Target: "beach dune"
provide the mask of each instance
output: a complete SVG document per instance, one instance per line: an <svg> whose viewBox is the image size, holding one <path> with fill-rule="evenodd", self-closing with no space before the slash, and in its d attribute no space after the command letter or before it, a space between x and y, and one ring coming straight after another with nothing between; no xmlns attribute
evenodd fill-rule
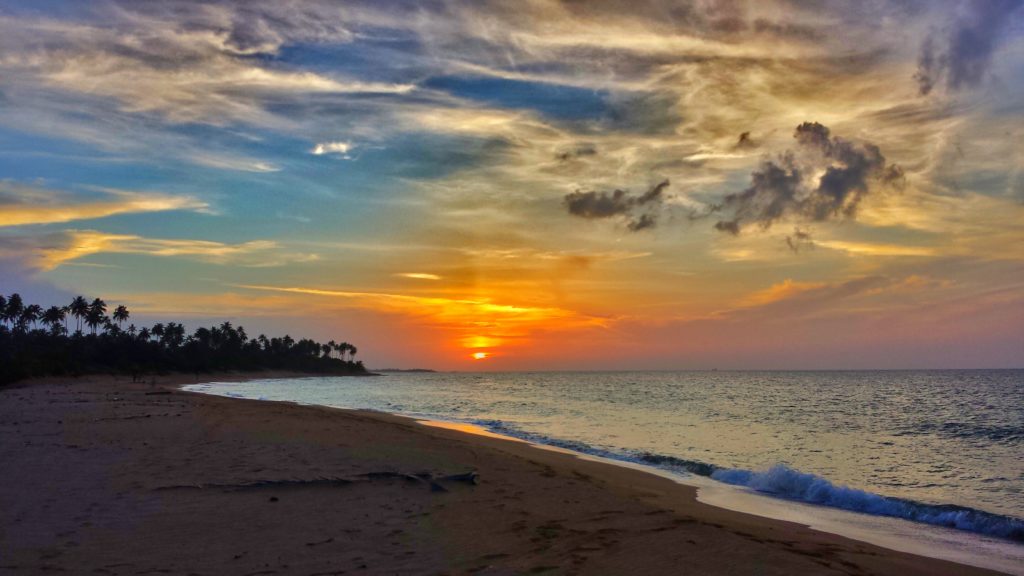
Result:
<svg viewBox="0 0 1024 576"><path fill-rule="evenodd" d="M990 574L994 572L888 550L795 525L717 508L696 502L694 489L655 475L532 447L528 444L421 425L409 419L382 414L207 396L179 391L174 386L194 379L168 376L155 383L135 384L126 379L94 377L36 382L0 390L0 574L305 574L884 574L915 575Z"/></svg>

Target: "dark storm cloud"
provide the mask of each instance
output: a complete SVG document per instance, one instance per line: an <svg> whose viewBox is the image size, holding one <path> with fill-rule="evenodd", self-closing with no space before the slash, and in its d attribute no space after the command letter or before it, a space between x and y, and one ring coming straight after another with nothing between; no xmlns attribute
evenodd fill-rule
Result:
<svg viewBox="0 0 1024 576"><path fill-rule="evenodd" d="M855 143L832 135L828 128L816 122L805 122L797 127L794 133L798 146L796 151L788 151L774 159L767 159L751 176L751 184L743 191L727 195L722 202L711 207L708 212L728 215L714 225L717 230L738 235L745 224L756 224L766 229L783 217L790 216L809 221L824 221L835 218L853 218L861 201L876 186L900 186L903 180L903 172L899 167L888 163L877 146L869 143ZM815 183L811 175L822 173ZM797 234L795 241L806 240Z"/></svg>
<svg viewBox="0 0 1024 576"><path fill-rule="evenodd" d="M563 201L570 214L587 219L602 219L622 216L627 219L627 228L633 232L655 227L657 223L657 211L664 201L664 192L670 184L667 179L649 188L644 194L635 195L621 189L617 189L611 192L587 191L576 191L565 196Z"/></svg>
<svg viewBox="0 0 1024 576"><path fill-rule="evenodd" d="M627 229L634 232L655 227L656 225L656 217L646 213L639 216L640 217L630 221L627 225Z"/></svg>
<svg viewBox="0 0 1024 576"><path fill-rule="evenodd" d="M1024 4L1024 0L971 0L963 4L962 10L947 30L929 35L922 44L918 62L918 69L914 76L922 95L928 94L938 85L943 83L949 91L978 86L988 75L993 55L1001 39Z"/></svg>
<svg viewBox="0 0 1024 576"><path fill-rule="evenodd" d="M597 154L597 148L591 144L584 144L570 150L567 150L556 154L556 159L563 161L567 161L576 158L589 156L593 156Z"/></svg>
<svg viewBox="0 0 1024 576"><path fill-rule="evenodd" d="M797 254L802 249L814 247L814 242L809 232L804 231L799 228L795 228L793 234L786 237L786 243L790 250Z"/></svg>
<svg viewBox="0 0 1024 576"><path fill-rule="evenodd" d="M722 202L711 209L715 212L731 212L732 218L721 220L714 225L717 230L736 235L740 233L742 222L752 221L760 223L764 227L768 227L776 220L801 203L798 198L802 178L800 170L795 166L792 154L788 153L778 159L765 161L760 169L752 173L750 186L742 192L727 195Z"/></svg>
<svg viewBox="0 0 1024 576"><path fill-rule="evenodd" d="M758 143L751 137L751 132L747 131L740 134L740 135L735 145L735 149L753 149L758 147Z"/></svg>

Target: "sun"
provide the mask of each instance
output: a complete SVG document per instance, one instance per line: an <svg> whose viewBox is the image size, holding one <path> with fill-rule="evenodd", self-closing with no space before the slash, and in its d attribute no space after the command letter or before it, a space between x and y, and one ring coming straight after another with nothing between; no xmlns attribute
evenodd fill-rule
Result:
<svg viewBox="0 0 1024 576"><path fill-rule="evenodd" d="M483 360L489 357L489 354L485 352L477 352L472 354L472 358L475 360Z"/></svg>

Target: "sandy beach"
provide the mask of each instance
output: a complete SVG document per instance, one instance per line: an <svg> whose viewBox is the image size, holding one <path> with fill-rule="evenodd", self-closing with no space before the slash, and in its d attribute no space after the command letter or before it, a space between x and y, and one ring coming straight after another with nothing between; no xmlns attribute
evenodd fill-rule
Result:
<svg viewBox="0 0 1024 576"><path fill-rule="evenodd" d="M896 552L791 524L720 509L697 502L694 489L655 475L533 447L528 444L417 424L414 420L384 414L205 396L176 390L178 385L197 381L192 376L171 376L141 383L107 377L37 381L0 390L0 455L4 478L0 485L0 572L7 574L484 574L892 574L909 575L995 574L989 571ZM203 380L252 377L220 375Z"/></svg>

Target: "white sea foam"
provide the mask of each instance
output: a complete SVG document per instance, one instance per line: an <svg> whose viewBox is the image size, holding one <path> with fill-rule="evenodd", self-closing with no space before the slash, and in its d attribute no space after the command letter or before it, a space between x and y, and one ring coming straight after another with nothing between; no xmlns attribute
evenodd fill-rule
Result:
<svg viewBox="0 0 1024 576"><path fill-rule="evenodd" d="M883 496L866 491L835 484L824 478L810 473L800 472L782 464L778 464L762 472L732 469L718 469L711 474L712 479L729 484L747 487L760 492L800 501L868 514L901 518L917 522L953 528L1024 541L1024 520L954 505L936 505Z"/></svg>

